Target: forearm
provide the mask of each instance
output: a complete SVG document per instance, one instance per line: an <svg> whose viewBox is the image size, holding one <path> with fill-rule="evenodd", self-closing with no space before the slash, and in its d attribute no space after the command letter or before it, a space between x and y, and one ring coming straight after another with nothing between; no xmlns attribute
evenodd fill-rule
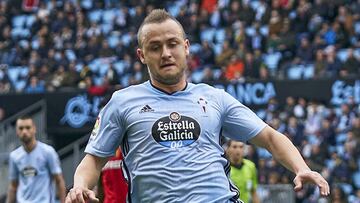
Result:
<svg viewBox="0 0 360 203"><path fill-rule="evenodd" d="M267 127L258 135L263 137L263 139L259 137L254 139L254 144L258 145L265 148L273 155L275 159L288 169L296 174L302 171L310 170L310 169L305 162L300 153L297 149L286 136L280 133L269 127Z"/></svg>
<svg viewBox="0 0 360 203"><path fill-rule="evenodd" d="M77 168L74 177L74 188L79 187L81 187L91 189L96 185L99 178L100 172L103 166L106 162L105 160L97 161L96 161L94 157L90 155L86 155Z"/></svg>
<svg viewBox="0 0 360 203"><path fill-rule="evenodd" d="M288 138L283 135L279 133L278 132L279 137L276 141L272 142L270 142L271 144L268 150L273 154L275 159L277 160L284 166L290 170L295 173L298 173L299 171L310 170L310 169L305 162L300 153L297 149L291 142Z"/></svg>
<svg viewBox="0 0 360 203"><path fill-rule="evenodd" d="M16 188L14 188L10 186L9 186L8 190L7 195L6 203L15 203L16 197Z"/></svg>
<svg viewBox="0 0 360 203"><path fill-rule="evenodd" d="M260 203L260 200L257 194L256 189L252 192L252 203Z"/></svg>
<svg viewBox="0 0 360 203"><path fill-rule="evenodd" d="M56 185L57 189L58 197L61 203L64 203L65 201L66 193L66 189L64 180L62 176L63 175L59 175L59 177L56 181Z"/></svg>

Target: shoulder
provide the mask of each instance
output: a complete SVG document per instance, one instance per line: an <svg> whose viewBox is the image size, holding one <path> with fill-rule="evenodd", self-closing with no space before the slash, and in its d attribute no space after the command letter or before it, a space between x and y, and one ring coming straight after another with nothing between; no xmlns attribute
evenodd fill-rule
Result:
<svg viewBox="0 0 360 203"><path fill-rule="evenodd" d="M48 153L56 153L55 149L51 146L42 142L38 141L37 140L40 149L42 149L40 150Z"/></svg>
<svg viewBox="0 0 360 203"><path fill-rule="evenodd" d="M141 84L128 86L128 87L118 90L113 93L113 97L117 97L126 95L131 94L133 94L135 92L139 92L146 91L148 89L146 83L143 83Z"/></svg>
<svg viewBox="0 0 360 203"><path fill-rule="evenodd" d="M201 83L197 84L189 83L189 90L196 94L208 95L213 96L218 98L218 96L223 94L224 92L224 90L211 86L207 84Z"/></svg>
<svg viewBox="0 0 360 203"><path fill-rule="evenodd" d="M251 168L257 169L256 168L256 167L254 163L255 162L250 161L252 160L244 159L243 161L245 165Z"/></svg>
<svg viewBox="0 0 360 203"><path fill-rule="evenodd" d="M123 103L134 98L138 98L139 97L145 93L148 92L148 88L146 84L147 83L141 83L143 84L134 85L118 90L114 92L112 96L110 101L118 103L118 102L122 102Z"/></svg>
<svg viewBox="0 0 360 203"><path fill-rule="evenodd" d="M196 84L192 83L190 83L188 84L191 89L192 87L192 90L199 90L214 91L221 91L221 89L217 88L214 87L204 83L200 83Z"/></svg>
<svg viewBox="0 0 360 203"><path fill-rule="evenodd" d="M14 150L9 154L9 158L12 160L16 160L23 156L24 152L24 150L22 146L19 147Z"/></svg>

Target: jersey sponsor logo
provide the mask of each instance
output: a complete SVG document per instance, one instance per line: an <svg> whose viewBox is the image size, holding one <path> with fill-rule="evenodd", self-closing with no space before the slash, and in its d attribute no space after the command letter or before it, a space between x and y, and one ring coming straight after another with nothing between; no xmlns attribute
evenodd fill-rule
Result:
<svg viewBox="0 0 360 203"><path fill-rule="evenodd" d="M35 168L31 166L26 166L28 167L23 168L21 172L22 176L26 177L27 178L29 177L33 177L37 175L37 171L36 168Z"/></svg>
<svg viewBox="0 0 360 203"><path fill-rule="evenodd" d="M156 142L166 147L173 148L178 148L187 146L195 142L199 138L201 130L198 122L193 118L181 115L177 112L173 112L168 115L170 116L163 117L157 120L152 127L152 135Z"/></svg>
<svg viewBox="0 0 360 203"><path fill-rule="evenodd" d="M154 112L154 108L153 110L149 105L145 105L140 111L139 113L152 112Z"/></svg>

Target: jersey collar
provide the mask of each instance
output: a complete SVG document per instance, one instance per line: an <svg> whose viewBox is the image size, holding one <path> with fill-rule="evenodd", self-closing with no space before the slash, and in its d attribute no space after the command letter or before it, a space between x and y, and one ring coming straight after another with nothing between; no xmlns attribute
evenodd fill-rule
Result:
<svg viewBox="0 0 360 203"><path fill-rule="evenodd" d="M150 85L155 89L159 91L168 95L173 95L178 92L185 91L186 90L188 86L188 82L186 80L186 85L185 86L182 90L173 92L171 93L167 92L164 90L153 85L151 81L149 80Z"/></svg>

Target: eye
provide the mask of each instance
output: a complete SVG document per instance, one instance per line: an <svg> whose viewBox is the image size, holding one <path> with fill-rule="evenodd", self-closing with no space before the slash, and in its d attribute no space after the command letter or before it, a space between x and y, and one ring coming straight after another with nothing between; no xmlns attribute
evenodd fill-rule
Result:
<svg viewBox="0 0 360 203"><path fill-rule="evenodd" d="M157 51L159 48L159 46L157 45L153 46L152 46L149 48L153 51Z"/></svg>
<svg viewBox="0 0 360 203"><path fill-rule="evenodd" d="M173 41L169 43L169 47L173 47L177 46L178 43L175 41Z"/></svg>

